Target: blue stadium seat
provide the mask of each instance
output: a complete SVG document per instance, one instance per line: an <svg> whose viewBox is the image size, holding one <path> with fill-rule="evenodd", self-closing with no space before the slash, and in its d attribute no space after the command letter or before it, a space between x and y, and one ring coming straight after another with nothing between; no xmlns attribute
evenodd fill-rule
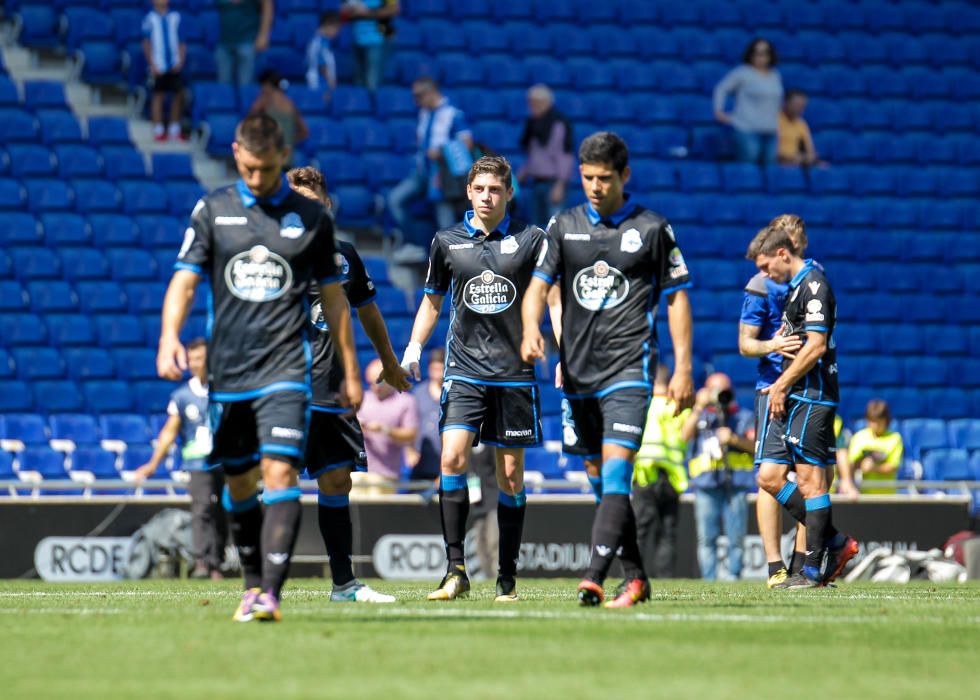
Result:
<svg viewBox="0 0 980 700"><path fill-rule="evenodd" d="M13 143L17 142L28 143L36 143L40 128L39 120L29 112L19 109L0 109L0 143Z"/></svg>
<svg viewBox="0 0 980 700"><path fill-rule="evenodd" d="M950 447L967 450L980 450L980 420L972 418L956 419L948 422L949 440Z"/></svg>
<svg viewBox="0 0 980 700"><path fill-rule="evenodd" d="M357 153L376 151L389 151L391 144L391 134L384 124L370 119L348 119L345 123L345 129L348 143L352 152Z"/></svg>
<svg viewBox="0 0 980 700"><path fill-rule="evenodd" d="M417 114L418 110L409 90L401 86L381 86L376 93L376 112L378 117L385 119L397 117L412 118Z"/></svg>
<svg viewBox="0 0 980 700"><path fill-rule="evenodd" d="M153 176L156 181L165 183L177 180L188 180L196 182L191 160L189 154L183 153L154 153L151 158Z"/></svg>
<svg viewBox="0 0 980 700"><path fill-rule="evenodd" d="M196 82L211 82L215 80L217 71L215 56L213 51L205 47L189 45L187 50L186 71L189 77Z"/></svg>
<svg viewBox="0 0 980 700"><path fill-rule="evenodd" d="M12 358L7 350L0 348L0 379L11 379L15 378L15 369Z"/></svg>
<svg viewBox="0 0 980 700"><path fill-rule="evenodd" d="M61 260L64 277L73 282L87 280L106 279L109 274L108 262L102 252L93 248L74 247L70 248L60 248L59 255Z"/></svg>
<svg viewBox="0 0 980 700"><path fill-rule="evenodd" d="M971 467L967 450L949 449L939 449L926 454L923 460L923 475L926 480L958 481L970 481L977 478Z"/></svg>
<svg viewBox="0 0 980 700"><path fill-rule="evenodd" d="M65 375L65 367L57 350L50 348L16 348L10 352L14 359L14 364L17 368L17 377L27 382L36 381L40 379L59 379Z"/></svg>
<svg viewBox="0 0 980 700"><path fill-rule="evenodd" d="M15 276L22 280L45 279L56 279L61 277L61 266L59 261L48 249L36 247L22 247L9 250Z"/></svg>
<svg viewBox="0 0 980 700"><path fill-rule="evenodd" d="M121 467L123 472L133 471L147 462L152 455L152 448L148 446L135 445L128 448L122 455L122 463ZM165 479L170 478L169 468L165 461L151 479Z"/></svg>
<svg viewBox="0 0 980 700"><path fill-rule="evenodd" d="M410 311L407 306L407 301L403 291L394 287L379 284L377 287L377 302L379 307L385 315L400 316L408 315Z"/></svg>
<svg viewBox="0 0 980 700"><path fill-rule="evenodd" d="M375 221L375 203L374 196L366 187L348 186L340 186L333 191L340 203L340 208L338 212L338 219L346 225L356 227L364 227L373 225Z"/></svg>
<svg viewBox="0 0 980 700"><path fill-rule="evenodd" d="M19 245L36 245L42 243L42 230L37 219L33 215L21 212L5 212L0 218L0 245L8 246Z"/></svg>
<svg viewBox="0 0 980 700"><path fill-rule="evenodd" d="M82 396L76 383L70 380L62 381L39 381L34 384L34 401L37 408L42 411L53 413L82 412L84 404Z"/></svg>
<svg viewBox="0 0 980 700"><path fill-rule="evenodd" d="M962 417L969 412L971 397L965 390L953 387L945 387L937 389L929 389L925 391L929 414L942 419L952 419Z"/></svg>
<svg viewBox="0 0 980 700"><path fill-rule="evenodd" d="M128 383L120 381L109 380L107 381L90 381L82 383L82 391L85 397L86 405L90 411L100 414L113 413L122 413L130 411L133 406L133 402ZM104 424L103 427L103 438L107 438Z"/></svg>
<svg viewBox="0 0 980 700"><path fill-rule="evenodd" d="M166 290L166 285L159 282L134 282L125 285L124 289L128 299L130 311L139 314L159 312L162 307L163 298Z"/></svg>
<svg viewBox="0 0 980 700"><path fill-rule="evenodd" d="M176 383L161 381L142 381L134 383L134 391L137 409L145 415L163 413L169 403L171 395L177 387Z"/></svg>
<svg viewBox="0 0 980 700"><path fill-rule="evenodd" d="M58 280L28 282L27 289L31 302L31 308L34 312L44 315L51 313L72 312L78 309L78 299L69 285L65 282Z"/></svg>
<svg viewBox="0 0 980 700"><path fill-rule="evenodd" d="M212 115L217 113L226 114L237 114L239 106L236 92L233 86L216 83L202 83L195 84L194 93L194 101L192 111L192 118L195 123L206 120L210 121Z"/></svg>
<svg viewBox="0 0 980 700"><path fill-rule="evenodd" d="M2 317L2 325L0 325L0 338L7 347L24 346L37 346L45 343L47 336L46 330L40 319L36 315L24 313L20 314L7 314Z"/></svg>
<svg viewBox="0 0 980 700"><path fill-rule="evenodd" d="M95 317L95 325L99 344L104 347L137 346L143 346L146 339L140 320L133 316L109 314ZM157 314L157 326L159 326L159 314Z"/></svg>
<svg viewBox="0 0 980 700"><path fill-rule="evenodd" d="M24 4L15 10L15 15L19 17L21 25L21 30L17 38L18 41L26 46L37 48L52 48L60 44L58 25L60 16L52 4L38 3L40 4Z"/></svg>
<svg viewBox="0 0 980 700"><path fill-rule="evenodd" d="M121 348L113 351L112 355L120 377L127 380L152 380L157 378L156 363L156 351L152 349L134 348Z"/></svg>
<svg viewBox="0 0 980 700"><path fill-rule="evenodd" d="M42 109L67 110L68 106L65 94L64 83L56 81L36 80L26 80L24 84L24 106L31 111Z"/></svg>
<svg viewBox="0 0 980 700"><path fill-rule="evenodd" d="M111 145L115 146L131 144L127 120L121 117L103 116L101 117L90 117L87 122L89 139L93 146L104 146Z"/></svg>
<svg viewBox="0 0 980 700"><path fill-rule="evenodd" d="M79 48L78 53L85 58L82 66L81 77L85 82L100 85L111 85L123 83L122 66L122 54L114 43L107 41L86 41Z"/></svg>
<svg viewBox="0 0 980 700"><path fill-rule="evenodd" d="M55 146L54 151L58 164L58 176L70 179L79 178L93 178L102 177L104 170L104 164L101 155L92 147L74 144L63 144Z"/></svg>
<svg viewBox="0 0 980 700"><path fill-rule="evenodd" d="M159 215L141 215L133 219L140 232L140 237L144 246L151 248L161 248L173 253L174 259L181 243L186 224L182 219ZM172 259L166 270L168 274L172 271L173 260Z"/></svg>
<svg viewBox="0 0 980 700"><path fill-rule="evenodd" d="M119 284L113 281L84 281L76 283L76 291L78 295L81 309L85 312L95 314L122 313L126 311L127 307L125 294Z"/></svg>
<svg viewBox="0 0 980 700"><path fill-rule="evenodd" d="M69 376L77 381L83 381L114 378L116 373L114 364L108 351L98 348L76 348L64 350L64 354Z"/></svg>
<svg viewBox="0 0 980 700"><path fill-rule="evenodd" d="M763 172L758 166L748 163L726 163L721 166L722 181L724 191L728 193L759 192L764 188Z"/></svg>
<svg viewBox="0 0 980 700"><path fill-rule="evenodd" d="M112 213L110 214L93 214L88 217L89 224L91 228L96 246L103 249L118 246L140 246L143 242L140 236L140 231L135 224L133 219L126 215Z"/></svg>
<svg viewBox="0 0 980 700"><path fill-rule="evenodd" d="M71 472L89 472L97 479L111 480L121 478L115 466L118 457L113 453L98 447L80 447L71 454Z"/></svg>
<svg viewBox="0 0 980 700"><path fill-rule="evenodd" d="M718 192L721 188L721 178L717 164L712 163L688 162L679 164L677 169L682 189L687 192Z"/></svg>
<svg viewBox="0 0 980 700"><path fill-rule="evenodd" d="M56 173L56 161L52 153L47 147L33 144L12 144L7 147L7 151L11 164L11 174L15 177L21 178L44 177L53 177Z"/></svg>
<svg viewBox="0 0 980 700"><path fill-rule="evenodd" d="M960 326L945 325L939 326L921 327L920 331L924 337L926 346L930 352L941 356L956 355L967 355L970 347L965 330Z"/></svg>
<svg viewBox="0 0 980 700"><path fill-rule="evenodd" d="M901 432L904 438L906 453L916 458L920 458L930 450L943 449L948 448L949 444L945 421L934 418L923 419L918 418L910 418L902 422Z"/></svg>
<svg viewBox="0 0 980 700"><path fill-rule="evenodd" d="M0 179L0 210L17 210L20 214L23 206L26 199L26 193L19 180L9 179ZM0 120L2 120L2 115L0 115Z"/></svg>
<svg viewBox="0 0 980 700"><path fill-rule="evenodd" d="M17 380L0 381L0 413L5 413L21 411L29 411L33 409L32 393L30 385L25 382Z"/></svg>
<svg viewBox="0 0 980 700"><path fill-rule="evenodd" d="M40 218L44 234L45 241L50 247L55 248L65 246L87 245L91 239L91 233L85 219L76 214L66 213L53 213L51 214L42 214Z"/></svg>
<svg viewBox="0 0 980 700"><path fill-rule="evenodd" d="M195 181L193 182L168 182L165 186L168 206L171 214L180 218L189 218L191 212L198 202L207 192Z"/></svg>
<svg viewBox="0 0 980 700"><path fill-rule="evenodd" d="M17 440L28 446L35 445L47 445L48 439L48 432L43 416L31 413L6 413L3 417L2 427L4 431L0 434L4 439Z"/></svg>
<svg viewBox="0 0 980 700"><path fill-rule="evenodd" d="M50 448L37 446L25 449L19 456L20 472L38 472L44 480L65 480L69 478L64 467L65 455Z"/></svg>
<svg viewBox="0 0 980 700"><path fill-rule="evenodd" d="M647 193L658 192L676 192L677 186L676 172L672 163L643 159L631 164L632 175L631 186Z"/></svg>
<svg viewBox="0 0 980 700"><path fill-rule="evenodd" d="M157 280L157 273L156 262L151 254L143 250L138 249L116 248L106 252L107 258L112 279L123 283L132 281Z"/></svg>
<svg viewBox="0 0 980 700"><path fill-rule="evenodd" d="M50 437L54 440L69 440L77 445L96 445L100 439L100 435L97 423L91 415L82 413L62 413L49 415Z"/></svg>
<svg viewBox="0 0 980 700"><path fill-rule="evenodd" d="M49 145L72 143L82 143L82 137L81 128L77 119L71 112L44 110L38 112L37 116L40 127L42 142Z"/></svg>
<svg viewBox="0 0 980 700"><path fill-rule="evenodd" d="M121 413L113 415L103 415L99 420L103 439L118 440L127 444L144 446L150 441L151 436L146 418L141 415Z"/></svg>
<svg viewBox="0 0 980 700"><path fill-rule="evenodd" d="M28 208L34 213L39 214L43 212L62 211L72 209L74 202L74 193L68 185L60 180L48 179L33 179L23 182L27 192Z"/></svg>
<svg viewBox="0 0 980 700"><path fill-rule="evenodd" d="M2 280L0 283L0 312L7 314L14 312L27 311L29 297L24 289L19 282L11 280Z"/></svg>
<svg viewBox="0 0 980 700"><path fill-rule="evenodd" d="M13 454L4 451L0 451L0 480L17 480L18 477L16 472L13 467Z"/></svg>
<svg viewBox="0 0 980 700"><path fill-rule="evenodd" d="M149 182L128 181L118 183L123 202L123 208L126 213L133 214L168 213L167 189L157 183Z"/></svg>

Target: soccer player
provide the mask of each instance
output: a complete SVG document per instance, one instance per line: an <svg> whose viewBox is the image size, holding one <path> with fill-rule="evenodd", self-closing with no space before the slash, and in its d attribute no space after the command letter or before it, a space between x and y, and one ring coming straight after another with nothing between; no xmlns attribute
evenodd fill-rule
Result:
<svg viewBox="0 0 980 700"><path fill-rule="evenodd" d="M858 542L834 529L827 469L835 460L834 417L839 398L838 371L833 333L836 322L836 301L826 276L811 260L804 260L784 227L766 227L750 244L747 255L762 272L777 282L789 284L782 320L782 335L797 335L803 343L794 359L784 358L781 373L763 392L769 400L769 421L761 435L759 485L785 507L796 520L806 525L806 551L801 582L792 584L793 588L823 585L839 577L846 564L858 551ZM797 483L787 481L785 465L796 465ZM827 553L826 569L822 560Z"/></svg>
<svg viewBox="0 0 980 700"><path fill-rule="evenodd" d="M338 602L391 603L395 597L377 592L354 577L352 566L353 536L349 497L352 487L351 472L366 471L367 464L362 430L358 420L341 401L341 384L344 378L343 366L333 347L316 286L311 288L311 323L313 327L313 352L311 417L303 464L309 477L318 480L318 523L330 561L333 586L330 601ZM374 284L354 246L339 239L336 243L343 278L342 286L349 304L356 309L359 320L398 390L406 391L410 385L392 349L383 317L377 304ZM331 204L322 173L313 167L291 169L287 174L290 185L297 193L321 203L329 210Z"/></svg>
<svg viewBox="0 0 980 700"><path fill-rule="evenodd" d="M541 444L540 409L533 363L521 360L521 298L530 281L535 264L544 251L545 234L541 229L510 218L506 210L512 198L511 167L504 158L484 156L475 162L468 173L467 195L473 207L459 224L439 231L432 240L425 292L402 363L418 381L421 350L436 327L445 294L451 295L452 317L447 340L447 356L441 403L440 431L442 438L440 509L448 562L447 573L428 600L450 600L466 595L471 587L465 570L463 544L469 507L466 471L472 446L480 441L496 447L496 470L498 486L499 562L495 601L506 602L518 600L515 581L526 503L524 484L524 448Z"/></svg>
<svg viewBox="0 0 980 700"><path fill-rule="evenodd" d="M320 285L323 309L336 347L341 351L346 379L346 400L351 406L359 405L362 393L348 309L340 284L332 222L323 206L292 191L281 171L289 156L279 124L266 114L247 117L237 127L232 151L241 180L204 197L195 205L164 301L157 364L160 377L176 380L187 366L186 351L178 337L201 277L208 276L211 314L209 326L209 416L214 440L208 465L224 469L227 482L223 501L241 560L246 590L233 619L240 621L281 619L279 597L288 572L301 514L297 466L303 455L311 390L307 290L312 280ZM262 478L264 510L258 505L257 482Z"/></svg>
<svg viewBox="0 0 980 700"><path fill-rule="evenodd" d="M188 490L191 500L192 532L194 549L197 559L190 578L211 578L218 581L223 578L220 568L223 561L227 536L227 519L221 504L224 477L220 469L208 469L206 461L211 449L212 440L208 422L207 347L204 338L197 338L188 343L186 347L191 378L173 393L167 408L168 419L160 431L151 459L134 471L134 476L140 481L150 477L155 473L179 437L181 444L181 469L189 474Z"/></svg>
<svg viewBox="0 0 980 700"><path fill-rule="evenodd" d="M581 181L588 203L559 213L549 224L547 246L524 298L522 358L528 362L544 357L544 341L539 329L550 284L560 284L562 311L560 349L564 385L563 428L564 452L583 456L599 502L593 525L591 565L578 588L579 604L595 607L604 601L603 581L618 549L627 581L620 595L607 603L607 607L627 607L649 598L650 589L637 546L635 517L629 501L634 459L641 441L652 390L651 369L657 366L657 343L654 320L661 292L667 295L669 326L675 354L675 369L666 391L678 412L690 406L693 390L691 349L692 325L688 295L689 272L671 226L664 217L636 203L624 189L630 178L627 145L616 134L601 131L584 139L579 150Z"/></svg>

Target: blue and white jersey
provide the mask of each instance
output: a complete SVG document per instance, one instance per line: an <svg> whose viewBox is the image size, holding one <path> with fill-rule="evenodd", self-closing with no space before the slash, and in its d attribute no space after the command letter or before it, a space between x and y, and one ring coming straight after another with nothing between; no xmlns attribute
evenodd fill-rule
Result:
<svg viewBox="0 0 980 700"><path fill-rule="evenodd" d="M310 42L307 48L306 57L307 66L306 79L308 88L316 90L324 87L321 83L323 76L322 68L325 66L332 81L336 84L336 61L328 38L317 33Z"/></svg>
<svg viewBox="0 0 980 700"><path fill-rule="evenodd" d="M150 40L152 62L154 67L161 73L169 72L178 64L180 56L179 28L181 17L179 13L172 11L162 15L155 11L150 11L145 17L142 24L142 32L144 39Z"/></svg>
<svg viewBox="0 0 980 700"><path fill-rule="evenodd" d="M354 43L358 46L375 46L381 44L386 40L377 19L369 18L360 18L355 20L351 23ZM385 0L357 0L356 4L362 5L369 10L380 10L385 4Z"/></svg>
<svg viewBox="0 0 980 700"><path fill-rule="evenodd" d="M759 327L759 340L770 340L781 327L783 311L789 284L775 282L765 274L760 272L750 279L745 288L740 322L746 325ZM778 353L771 353L759 358L758 375L756 386L757 391L771 385L781 374L783 357Z"/></svg>
<svg viewBox="0 0 980 700"><path fill-rule="evenodd" d="M459 138L465 135L472 137L463 112L451 104L445 97L434 110L420 109L417 130L417 139L419 146L419 151L417 157L419 172L425 172L427 165L426 152L433 148L442 149L450 140Z"/></svg>
<svg viewBox="0 0 980 700"><path fill-rule="evenodd" d="M212 438L208 420L208 388L193 376L188 382L177 389L171 396L167 409L168 415L178 417L181 422L179 434L182 459L182 469L188 471L206 469L206 460L212 449Z"/></svg>

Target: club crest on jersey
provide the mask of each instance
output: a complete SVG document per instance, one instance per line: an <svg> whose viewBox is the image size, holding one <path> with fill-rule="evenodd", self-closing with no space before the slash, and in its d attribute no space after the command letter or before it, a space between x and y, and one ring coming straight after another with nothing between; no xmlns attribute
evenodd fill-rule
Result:
<svg viewBox="0 0 980 700"><path fill-rule="evenodd" d="M321 332L327 332L329 328L322 311L322 304L320 300L315 300L310 308L310 321L317 330Z"/></svg>
<svg viewBox="0 0 980 700"><path fill-rule="evenodd" d="M464 302L468 308L477 313L484 314L495 314L503 312L513 304L517 297L517 290L515 285L508 279L497 274L490 270L485 270L479 275L472 278L464 285L463 294Z"/></svg>
<svg viewBox="0 0 980 700"><path fill-rule="evenodd" d="M502 240L500 248L502 254L514 254L519 248L519 244L516 238L509 236Z"/></svg>
<svg viewBox="0 0 980 700"><path fill-rule="evenodd" d="M600 260L593 265L578 272L573 281L573 292L578 303L583 307L591 311L597 311L616 307L626 299L629 291L629 281L621 271Z"/></svg>
<svg viewBox="0 0 980 700"><path fill-rule="evenodd" d="M642 246L642 241L640 233L637 229L633 228L626 231L622 234L620 248L622 252L633 253L639 251Z"/></svg>
<svg viewBox="0 0 980 700"><path fill-rule="evenodd" d="M293 211L285 215L281 221L280 235L284 238L291 239L296 239L302 236L305 231L305 227L299 215Z"/></svg>
<svg viewBox="0 0 980 700"><path fill-rule="evenodd" d="M200 410L196 405L192 404L188 404L185 408L185 414L186 418L190 421L197 421L201 417Z"/></svg>
<svg viewBox="0 0 980 700"><path fill-rule="evenodd" d="M225 275L226 284L233 295L246 301L261 302L271 301L282 296L291 288L293 276L292 271L285 259L260 244L233 257L226 266Z"/></svg>

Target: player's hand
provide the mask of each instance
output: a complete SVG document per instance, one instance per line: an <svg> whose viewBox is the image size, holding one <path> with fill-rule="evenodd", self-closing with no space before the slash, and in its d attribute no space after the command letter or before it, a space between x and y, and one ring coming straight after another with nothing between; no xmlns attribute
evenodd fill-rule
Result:
<svg viewBox="0 0 980 700"><path fill-rule="evenodd" d="M556 389L563 389L563 374L562 365L560 361L555 368L555 378L554 385Z"/></svg>
<svg viewBox="0 0 980 700"><path fill-rule="evenodd" d="M261 34L257 35L254 43L254 47L257 52L263 52L267 50L269 46L269 36L266 34Z"/></svg>
<svg viewBox="0 0 980 700"><path fill-rule="evenodd" d="M786 397L786 389L777 383L775 383L762 390L762 393L769 395L769 402L770 416L773 418L784 418L786 411L785 407Z"/></svg>
<svg viewBox="0 0 980 700"><path fill-rule="evenodd" d="M529 329L524 332L521 348L521 355L524 362L528 363L532 363L536 360L541 360L545 359L545 346L544 339L539 329Z"/></svg>
<svg viewBox="0 0 980 700"><path fill-rule="evenodd" d="M802 339L797 335L791 335L787 336L777 335L771 341L772 347L772 351L790 359L795 359L797 351L802 347L803 343Z"/></svg>
<svg viewBox="0 0 980 700"><path fill-rule="evenodd" d="M410 342L406 348L400 365L401 369L405 371L406 375L413 378L416 382L421 381L420 361L422 348L420 343L414 342Z"/></svg>
<svg viewBox="0 0 980 700"><path fill-rule="evenodd" d="M363 387L360 381L349 381L345 379L341 382L339 393L339 400L344 407L350 408L352 413L356 413L359 409L363 400Z"/></svg>
<svg viewBox="0 0 980 700"><path fill-rule="evenodd" d="M157 469L148 463L145 463L132 472L132 477L135 482L142 482L154 474Z"/></svg>
<svg viewBox="0 0 980 700"><path fill-rule="evenodd" d="M679 415L683 410L692 406L694 395L694 391L693 378L691 372L679 372L675 371L672 376L668 386L668 399L673 401L675 406L674 413L675 416Z"/></svg>
<svg viewBox="0 0 980 700"><path fill-rule="evenodd" d="M383 370L379 376L377 382L379 384L383 382L388 384L399 392L403 392L408 390L412 387L409 381L410 372L399 365L392 365L390 366L384 366ZM414 366L418 369L418 362Z"/></svg>
<svg viewBox="0 0 980 700"><path fill-rule="evenodd" d="M176 381L181 379L184 371L188 370L187 351L176 335L171 337L161 337L158 348L157 365L157 371L160 378Z"/></svg>
<svg viewBox="0 0 980 700"><path fill-rule="evenodd" d="M553 205L563 205L565 198L565 183L561 180L557 180L551 189L549 195L549 202Z"/></svg>
<svg viewBox="0 0 980 700"><path fill-rule="evenodd" d="M838 493L842 496L850 500L856 500L860 496L860 492L853 481L849 480L845 481L841 480L838 485Z"/></svg>

